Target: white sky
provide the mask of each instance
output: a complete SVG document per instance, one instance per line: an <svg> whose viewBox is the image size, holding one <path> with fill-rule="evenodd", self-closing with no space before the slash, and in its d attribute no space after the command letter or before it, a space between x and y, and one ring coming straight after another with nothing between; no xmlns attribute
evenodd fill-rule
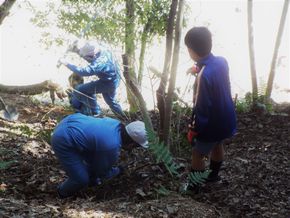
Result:
<svg viewBox="0 0 290 218"><path fill-rule="evenodd" d="M70 72L66 68L57 69L56 64L58 59L66 49L64 48L45 50L40 46L39 41L41 37L41 32L30 23L31 12L22 7L14 5L10 16L6 18L1 26L0 45L0 82L9 85L20 85L31 84L48 79L52 79L57 82L64 85ZM213 54L223 56L228 60L230 67L230 72L233 94L238 93L240 97L251 88L247 35L247 8L246 1L230 0L226 1L214 0L200 1L192 0L187 2L191 5L191 10L188 22L188 26L183 29L183 35L193 26L207 25L213 34ZM256 62L257 71L260 84L267 82L267 76L269 72L275 41L283 5L283 0L256 0L254 3L254 23ZM281 57L281 65L277 68L275 82L276 89L273 92L274 99L278 101L290 101L290 95L281 91L283 89L290 88L289 53L289 15L290 11L288 10L287 20L278 57ZM192 64L184 45L182 36L180 58L176 86L184 88L190 77L185 76L185 72ZM154 66L162 71L165 39L160 43L156 42L153 48L148 51L146 59L146 66ZM153 101L149 83L144 85L143 91L149 103ZM32 4L40 7L45 5L46 0L30 0ZM191 95L187 95L184 99L190 102ZM116 56L120 57L121 53L116 52ZM123 87L119 92L125 92ZM193 77L190 82L193 83ZM120 96L125 96L121 93Z"/></svg>

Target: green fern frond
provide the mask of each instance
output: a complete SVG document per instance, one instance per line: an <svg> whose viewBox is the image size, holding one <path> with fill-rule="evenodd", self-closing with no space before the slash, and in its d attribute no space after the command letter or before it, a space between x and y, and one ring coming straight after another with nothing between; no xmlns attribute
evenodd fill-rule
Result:
<svg viewBox="0 0 290 218"><path fill-rule="evenodd" d="M4 162L0 162L0 170L3 170L7 168L13 163L16 161L6 161Z"/></svg>
<svg viewBox="0 0 290 218"><path fill-rule="evenodd" d="M147 130L149 144L149 148L155 156L157 162L163 162L166 168L172 176L174 175L178 175L177 169L178 169L177 165L176 164L173 160L173 158L167 146L164 145L164 143L159 143L158 137L156 135L152 130Z"/></svg>
<svg viewBox="0 0 290 218"><path fill-rule="evenodd" d="M207 170L203 172L197 172L191 173L189 174L189 178L190 182L196 185L204 184L204 183L208 177L208 175L209 175L211 171L209 170Z"/></svg>
<svg viewBox="0 0 290 218"><path fill-rule="evenodd" d="M155 190L157 193L157 194L165 196L168 196L170 193L170 191L163 186L161 185L159 189L155 189Z"/></svg>

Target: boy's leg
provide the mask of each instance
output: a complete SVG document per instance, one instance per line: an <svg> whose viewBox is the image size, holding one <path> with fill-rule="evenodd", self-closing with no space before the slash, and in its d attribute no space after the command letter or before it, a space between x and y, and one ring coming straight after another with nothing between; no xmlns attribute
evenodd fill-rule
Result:
<svg viewBox="0 0 290 218"><path fill-rule="evenodd" d="M205 170L205 161L204 159L206 155L207 157L216 145L216 143L214 142L202 142L198 140L193 140L192 144L193 148L192 152L192 156L191 173L196 174L194 173L204 172ZM200 189L200 184L192 184L192 183L188 186L188 190L195 192L193 193L198 193Z"/></svg>
<svg viewBox="0 0 290 218"><path fill-rule="evenodd" d="M216 145L211 152L210 165L210 167L211 173L209 174L208 181L217 181L220 179L219 175L218 175L224 159L224 148L222 143L220 143Z"/></svg>

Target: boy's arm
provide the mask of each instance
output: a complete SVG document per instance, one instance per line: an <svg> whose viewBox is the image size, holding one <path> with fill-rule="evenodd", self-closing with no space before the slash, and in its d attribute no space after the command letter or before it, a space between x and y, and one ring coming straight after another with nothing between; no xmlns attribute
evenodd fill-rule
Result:
<svg viewBox="0 0 290 218"><path fill-rule="evenodd" d="M207 126L210 114L209 113L211 105L210 94L209 89L210 91L210 84L208 78L203 74L200 79L199 90L198 96L197 97L197 101L195 107L195 114L194 131L198 132L196 133L201 133L204 129Z"/></svg>

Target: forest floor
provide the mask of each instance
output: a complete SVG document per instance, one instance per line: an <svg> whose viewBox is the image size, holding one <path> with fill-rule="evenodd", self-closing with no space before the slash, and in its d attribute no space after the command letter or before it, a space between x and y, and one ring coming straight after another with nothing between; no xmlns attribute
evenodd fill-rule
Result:
<svg viewBox="0 0 290 218"><path fill-rule="evenodd" d="M275 114L262 114L250 113L238 114L238 132L236 136L225 142L226 154L226 160L221 172L222 181L215 184L207 185L200 194L194 196L182 195L179 191L180 185L187 173L187 169L190 162L190 148L186 147L179 154L174 154L175 160L182 166L180 170L181 178L174 180L161 164L156 164L150 153L141 149L136 149L130 153L123 153L120 162L129 163L127 172L123 175L106 182L98 187L90 188L73 197L62 200L58 198L55 189L58 183L64 179L65 175L56 159L48 142L50 130L54 127L58 120L68 113L63 107L40 104L32 101L29 97L0 94L7 104L17 105L20 115L17 122L9 122L0 118L0 217L272 217L290 217L290 163L289 159L290 147L290 105L278 106Z"/></svg>

